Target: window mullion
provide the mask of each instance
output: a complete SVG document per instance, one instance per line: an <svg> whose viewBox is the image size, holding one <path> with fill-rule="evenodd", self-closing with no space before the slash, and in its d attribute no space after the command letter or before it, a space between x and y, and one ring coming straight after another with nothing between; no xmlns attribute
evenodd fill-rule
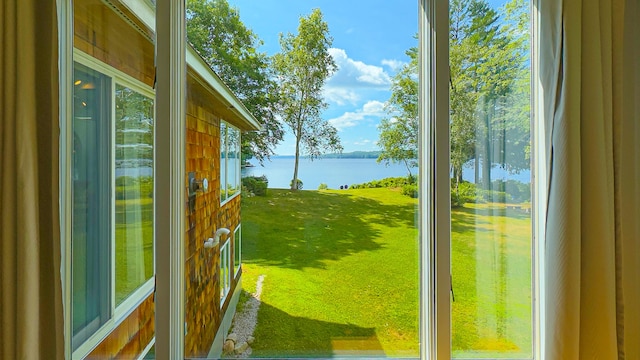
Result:
<svg viewBox="0 0 640 360"><path fill-rule="evenodd" d="M449 33L448 29L449 13L448 1L420 0L419 17L420 78L421 158L422 167L420 176L421 188L421 223L422 309L421 324L422 357L428 359L451 359L450 285L450 237L449 125Z"/></svg>
<svg viewBox="0 0 640 360"><path fill-rule="evenodd" d="M157 83L156 102L157 106L156 137L157 144L156 153L156 218L163 221L155 221L156 247L156 312L156 358L160 360L179 359L184 358L184 209L183 193L185 188L185 170L186 92L185 1L157 0L156 7L156 49Z"/></svg>

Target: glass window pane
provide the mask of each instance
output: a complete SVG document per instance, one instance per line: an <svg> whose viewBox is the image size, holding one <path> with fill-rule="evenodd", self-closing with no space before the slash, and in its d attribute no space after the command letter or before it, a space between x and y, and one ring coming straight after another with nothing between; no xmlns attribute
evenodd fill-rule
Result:
<svg viewBox="0 0 640 360"><path fill-rule="evenodd" d="M233 240L234 238L234 276L236 276L240 268L241 264L242 239L241 238L241 227L239 226L235 229Z"/></svg>
<svg viewBox="0 0 640 360"><path fill-rule="evenodd" d="M230 287L230 241L227 239L221 247L220 250L220 292L221 306L224 304L225 300L229 293Z"/></svg>
<svg viewBox="0 0 640 360"><path fill-rule="evenodd" d="M239 191L240 153L240 131L228 125L228 129L227 160L227 196L230 197Z"/></svg>
<svg viewBox="0 0 640 360"><path fill-rule="evenodd" d="M154 192L153 179L153 119L154 107L153 100L126 87L118 84L116 88L115 100L116 104L115 115L116 154L115 165L115 212L115 244L116 248L115 269L115 292L116 304L119 304L136 289L153 276L153 213L153 196Z"/></svg>
<svg viewBox="0 0 640 360"><path fill-rule="evenodd" d="M530 133L529 1L473 1L453 0L450 7L451 25L450 32L451 192L452 355L456 358L532 358L532 237L531 212Z"/></svg>
<svg viewBox="0 0 640 360"><path fill-rule="evenodd" d="M252 358L364 356L419 357L419 267L418 217L417 21L415 2L376 2L323 3L320 9L329 29L326 40L317 37L295 42L298 68L276 73L273 56L281 52L278 34L298 34L300 17L308 17L318 5L299 2L187 1L187 36L197 51L258 121L261 129L255 129L239 104L215 106L216 94L208 94L203 87L189 86L188 108L199 126L220 119L220 140L189 130L186 137L192 144L203 139L202 153L212 153L222 206L209 202L208 194L197 195L193 218L189 213L185 299L185 356L189 358L237 357L234 345L241 349L249 339ZM223 227L236 232L218 247L203 249L201 235L208 236ZM408 85L407 108L385 106L394 96L393 92ZM392 127L395 147L381 149L380 139L387 137L379 128L384 118ZM310 82L309 88L293 90L282 96L288 85L277 83L287 74L299 77L287 83L295 86ZM326 73L315 67L332 59L334 63ZM248 160L240 166L240 142ZM227 298L218 310L218 291ZM201 160L187 154L187 165ZM323 51L303 47L313 45L328 47ZM237 334L235 343L226 340L229 333ZM296 190L290 190L292 177L298 180ZM200 146L188 146L196 155L200 154ZM237 191L240 190L240 175L244 183L240 198ZM199 100L214 95L210 103ZM303 123L292 124L297 115Z"/></svg>
<svg viewBox="0 0 640 360"><path fill-rule="evenodd" d="M227 200L227 174L226 176L227 170L227 126L225 122L221 121L220 126L220 191L221 189L220 196L221 201Z"/></svg>
<svg viewBox="0 0 640 360"><path fill-rule="evenodd" d="M74 350L108 320L110 313L110 270L111 209L109 192L110 188L110 103L111 80L104 75L75 63L73 97L73 104L72 207L72 330L73 334L72 345Z"/></svg>

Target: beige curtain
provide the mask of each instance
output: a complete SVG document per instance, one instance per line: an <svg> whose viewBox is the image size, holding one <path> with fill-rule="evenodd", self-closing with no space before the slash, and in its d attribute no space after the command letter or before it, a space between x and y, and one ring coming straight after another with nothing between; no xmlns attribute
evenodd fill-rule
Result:
<svg viewBox="0 0 640 360"><path fill-rule="evenodd" d="M540 79L544 92L544 111L549 189L545 242L545 284L546 323L544 329L544 353L547 359L640 359L640 14L637 0L541 0Z"/></svg>
<svg viewBox="0 0 640 360"><path fill-rule="evenodd" d="M0 2L0 123L0 359L63 359L63 317L60 266L60 243L58 198L58 74L56 4L54 0L12 0Z"/></svg>

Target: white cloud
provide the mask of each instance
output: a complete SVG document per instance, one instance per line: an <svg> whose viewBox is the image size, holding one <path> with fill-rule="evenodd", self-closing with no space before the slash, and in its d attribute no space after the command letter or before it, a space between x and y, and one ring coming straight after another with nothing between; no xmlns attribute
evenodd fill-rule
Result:
<svg viewBox="0 0 640 360"><path fill-rule="evenodd" d="M381 67L367 64L361 61L354 60L349 58L345 50L336 48L330 48L329 53L333 58L339 70L328 80L328 85L333 86L343 86L345 85L367 87L383 87L387 88L391 81L389 74Z"/></svg>
<svg viewBox="0 0 640 360"><path fill-rule="evenodd" d="M362 140L354 142L354 145L359 146L363 146L368 145L374 142L373 140L365 139L363 140Z"/></svg>
<svg viewBox="0 0 640 360"><path fill-rule="evenodd" d="M388 66L393 72L394 72L398 70L404 65L407 64L404 62L399 60L391 59L384 59L381 61L382 65Z"/></svg>
<svg viewBox="0 0 640 360"><path fill-rule="evenodd" d="M370 101L363 105L363 112L369 114L382 114L384 109L384 103L383 103L379 101Z"/></svg>
<svg viewBox="0 0 640 360"><path fill-rule="evenodd" d="M346 112L339 117L328 120L328 122L339 130L342 130L349 127L353 127L365 120L372 117L379 118L385 115L384 111L384 103L374 100L375 101L370 101L363 105L363 107L352 112Z"/></svg>
<svg viewBox="0 0 640 360"><path fill-rule="evenodd" d="M323 93L324 97L329 103L333 103L342 106L348 104L355 105L360 98L356 91L347 88L339 87L325 87Z"/></svg>

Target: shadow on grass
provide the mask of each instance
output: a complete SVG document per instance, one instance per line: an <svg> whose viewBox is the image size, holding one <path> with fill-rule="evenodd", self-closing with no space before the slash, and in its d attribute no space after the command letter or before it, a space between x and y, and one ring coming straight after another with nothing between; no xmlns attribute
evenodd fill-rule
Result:
<svg viewBox="0 0 640 360"><path fill-rule="evenodd" d="M518 208L511 208L504 206L488 206L485 208L481 208L459 207L454 209L471 215L489 216L496 217L506 217L514 219L527 219L531 217L531 215L523 210Z"/></svg>
<svg viewBox="0 0 640 360"><path fill-rule="evenodd" d="M325 261L336 260L355 253L382 249L384 245L375 239L385 235L380 230L382 224L387 228L415 226L415 204L404 202L398 204L386 203L368 198L363 198L346 192L339 193L308 191L296 191L269 189L268 196L245 198L242 203L243 261L251 263L297 269L310 268L325 268ZM403 196L400 194L392 194L389 196Z"/></svg>
<svg viewBox="0 0 640 360"><path fill-rule="evenodd" d="M517 264L526 264L531 259L526 257L526 253L518 252L519 247L526 249L531 245L518 238L526 236L528 229L524 220L530 220L530 215L521 209L507 208L503 205L488 205L477 208L471 207L460 207L451 210L451 242L452 279L456 300L452 305L452 349L457 356L464 357L488 357L508 357L521 352L526 355L531 343L525 332L530 331L530 327L519 325L528 321L525 315L520 320L516 320L520 313L518 309L524 308L523 314L529 313L526 309L531 303L526 294L522 294L519 285L514 283L517 279L521 279ZM530 281L530 277L522 276L524 283Z"/></svg>
<svg viewBox="0 0 640 360"><path fill-rule="evenodd" d="M494 223L496 219L500 218L522 220L531 218L531 215L520 209L512 209L501 206L495 206L483 208L477 208L461 206L459 207L452 208L451 224L453 233L458 232L460 233L469 232L481 233L491 231L478 225L488 225ZM479 216L485 217L481 219Z"/></svg>
<svg viewBox="0 0 640 360"><path fill-rule="evenodd" d="M339 324L290 315L284 311L263 302L260 306L258 324L254 333L255 341L252 347L252 357L270 358L275 357L280 358L303 357L326 358L337 356L384 356L385 354L374 328L365 328L350 324Z"/></svg>

